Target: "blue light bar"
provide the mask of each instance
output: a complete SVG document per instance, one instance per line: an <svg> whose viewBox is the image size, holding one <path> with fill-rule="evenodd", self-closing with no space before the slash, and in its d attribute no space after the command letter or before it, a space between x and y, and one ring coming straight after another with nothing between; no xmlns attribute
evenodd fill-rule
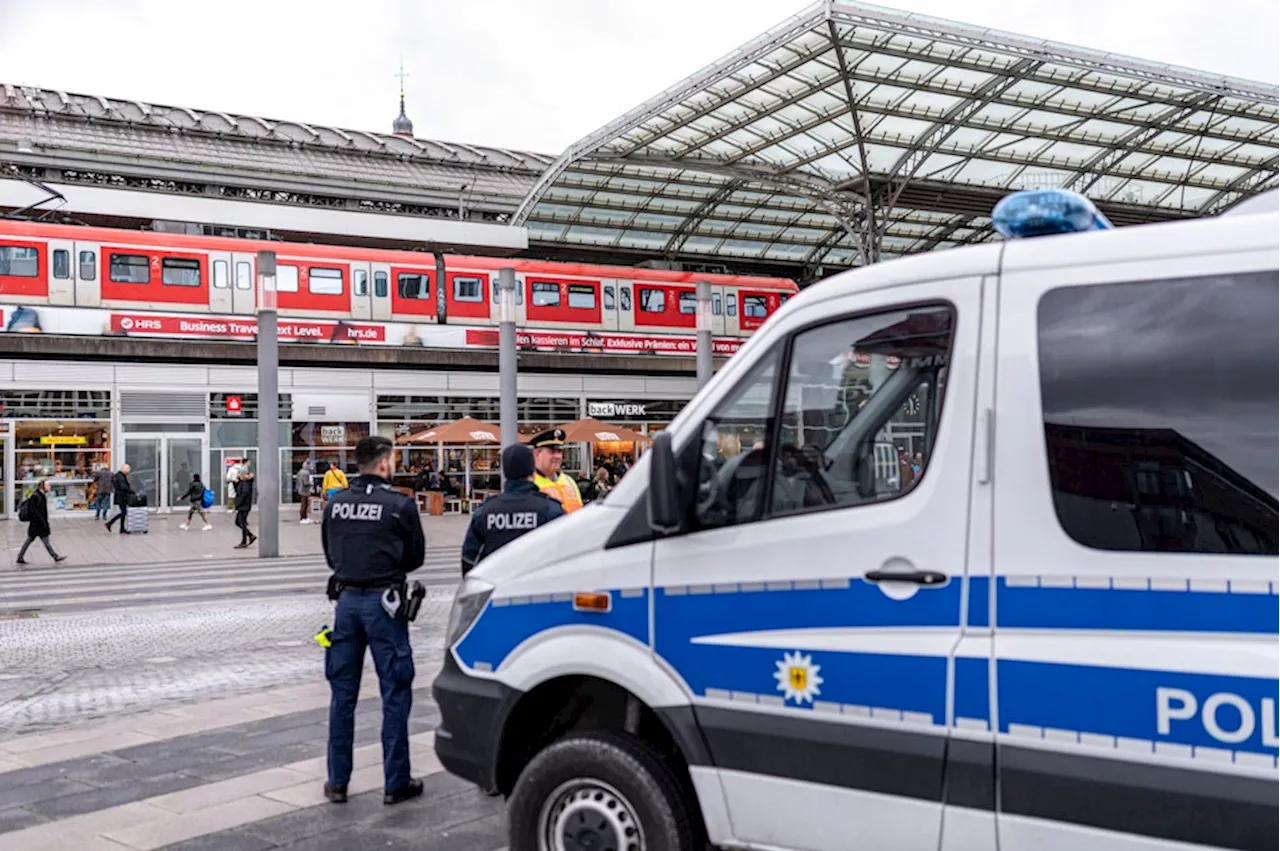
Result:
<svg viewBox="0 0 1280 851"><path fill-rule="evenodd" d="M1007 239L1111 229L1112 225L1090 200L1079 194L1065 189L1047 189L1016 192L1002 199L995 207L992 214L992 226Z"/></svg>

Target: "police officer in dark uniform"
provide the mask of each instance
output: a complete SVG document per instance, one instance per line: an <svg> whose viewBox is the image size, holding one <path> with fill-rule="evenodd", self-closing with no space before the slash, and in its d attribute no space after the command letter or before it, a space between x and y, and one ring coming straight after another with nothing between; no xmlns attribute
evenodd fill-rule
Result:
<svg viewBox="0 0 1280 851"><path fill-rule="evenodd" d="M505 482L503 492L487 499L473 514L462 548L462 570L464 576L484 557L533 529L566 514L560 503L540 491L534 481L536 472L533 453L524 445L514 444L502 451L501 462Z"/></svg>
<svg viewBox="0 0 1280 851"><path fill-rule="evenodd" d="M392 489L390 483L394 467L394 446L386 437L372 436L358 441L354 457L360 473L345 490L335 493L325 509L322 530L324 553L333 572L328 593L337 600L334 624L325 653L325 672L331 686L326 797L334 803L345 803L353 758L354 718L366 645L372 653L383 700L382 736L385 785L384 804L394 804L422 795L423 782L410 776L409 720L415 671L403 604L406 593L406 574L422 566L425 555L425 538L415 500Z"/></svg>

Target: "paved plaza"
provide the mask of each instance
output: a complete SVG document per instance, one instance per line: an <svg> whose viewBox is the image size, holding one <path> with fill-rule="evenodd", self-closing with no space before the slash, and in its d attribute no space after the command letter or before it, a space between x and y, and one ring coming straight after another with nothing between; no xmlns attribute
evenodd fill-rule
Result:
<svg viewBox="0 0 1280 851"><path fill-rule="evenodd" d="M367 662L357 717L355 772L347 805L329 805L323 798L328 691L322 672L322 652L310 637L332 620L318 526L301 526L290 516L281 526L281 559L267 560L231 548L238 540L229 515L219 514L211 532L180 531L180 515L153 515L149 535L110 535L93 519L54 520L54 542L70 559L55 567L40 549L21 570L12 564L25 527L1 522L7 546L0 581L0 851L171 849L423 849L427 851L493 851L504 845L503 803L442 772L431 749L438 716L428 690L441 661L444 623L459 573L458 553L466 517L424 518L428 562L414 575L428 587L428 597L411 631L417 669L411 727L414 773L425 778L425 797L393 807L383 806L377 680Z"/></svg>

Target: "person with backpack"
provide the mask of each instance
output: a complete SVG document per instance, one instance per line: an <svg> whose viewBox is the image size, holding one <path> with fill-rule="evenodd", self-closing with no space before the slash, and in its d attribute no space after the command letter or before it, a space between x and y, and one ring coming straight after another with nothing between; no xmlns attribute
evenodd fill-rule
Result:
<svg viewBox="0 0 1280 851"><path fill-rule="evenodd" d="M194 473L184 496L189 503L189 509L187 519L179 528L185 531L189 528L194 515L198 513L203 523L202 531L208 531L212 529L205 511L206 488L199 473Z"/></svg>
<svg viewBox="0 0 1280 851"><path fill-rule="evenodd" d="M53 547L50 540L51 530L49 520L46 494L51 490L49 480L41 480L32 494L19 506L18 520L28 523L27 537L18 554L16 564L20 566L27 564L24 557L28 549L38 537L56 564L66 560L66 556L58 554Z"/></svg>

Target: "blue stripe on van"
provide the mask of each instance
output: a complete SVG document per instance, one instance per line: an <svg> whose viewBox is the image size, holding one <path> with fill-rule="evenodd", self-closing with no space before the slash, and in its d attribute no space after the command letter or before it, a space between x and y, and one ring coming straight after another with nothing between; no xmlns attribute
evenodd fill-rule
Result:
<svg viewBox="0 0 1280 851"><path fill-rule="evenodd" d="M1141 750L1144 743L1167 743L1232 751L1245 751L1277 756L1277 708L1280 704L1280 684L1276 679L1200 674L1143 669L1090 666L999 659L997 666L1000 731L1010 733L1010 724L1039 729L1044 737L1070 741L1072 733L1126 738L1133 741L1112 743L1117 747ZM1173 715L1190 715L1186 719L1168 718L1166 730L1161 729L1160 704L1175 708ZM1184 697L1174 697L1158 690L1177 690ZM1210 700L1211 719L1206 720L1206 703ZM1188 693L1194 700L1189 704L1184 698ZM1227 737L1210 732L1215 728Z"/></svg>
<svg viewBox="0 0 1280 851"><path fill-rule="evenodd" d="M997 581L996 626L1004 628L1063 629L1077 630L1189 632L1228 632L1276 635L1280 630L1280 608L1275 594L1178 590L1142 590L1095 588L1067 588L1011 585L1002 577ZM973 579L971 583L971 615L975 589L986 580Z"/></svg>
<svg viewBox="0 0 1280 851"><path fill-rule="evenodd" d="M962 657L956 659L955 669L953 711L954 718L986 722L990 726L989 660L985 658L970 658Z"/></svg>
<svg viewBox="0 0 1280 851"><path fill-rule="evenodd" d="M491 600L470 631L456 648L459 659L470 669L483 662L496 671L510 653L523 641L543 631L563 626L581 626L621 632L644 644L649 644L648 591L640 588L633 596L624 597L619 590L612 590L611 611L605 614L576 612L570 598L533 602L528 598L513 598L518 601L495 606Z"/></svg>

